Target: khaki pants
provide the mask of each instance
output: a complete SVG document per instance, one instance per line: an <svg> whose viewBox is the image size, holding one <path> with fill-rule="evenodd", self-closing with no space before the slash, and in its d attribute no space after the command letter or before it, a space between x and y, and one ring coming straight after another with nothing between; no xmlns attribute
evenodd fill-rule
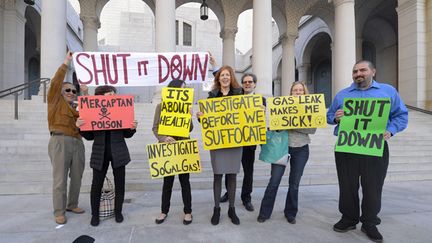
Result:
<svg viewBox="0 0 432 243"><path fill-rule="evenodd" d="M53 200L54 216L64 215L66 207L71 209L78 206L78 202L81 184L82 175L84 170L85 162L85 149L82 140L74 137L62 135L53 135L50 139L48 147L48 151L53 169ZM70 178L69 194L66 198L68 174Z"/></svg>

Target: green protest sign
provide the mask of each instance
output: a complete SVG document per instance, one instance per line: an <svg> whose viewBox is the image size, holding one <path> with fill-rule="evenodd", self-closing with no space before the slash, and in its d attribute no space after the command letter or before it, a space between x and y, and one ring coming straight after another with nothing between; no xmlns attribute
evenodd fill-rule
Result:
<svg viewBox="0 0 432 243"><path fill-rule="evenodd" d="M386 130L386 126L388 121L391 103L389 98L344 98L344 115L341 120L339 127L338 138L336 144L335 151L340 152L368 155L382 157L384 145L384 139L383 135Z"/></svg>

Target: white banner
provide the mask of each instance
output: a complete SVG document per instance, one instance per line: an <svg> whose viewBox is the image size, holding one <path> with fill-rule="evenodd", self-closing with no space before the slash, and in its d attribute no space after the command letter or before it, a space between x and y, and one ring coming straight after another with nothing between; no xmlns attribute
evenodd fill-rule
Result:
<svg viewBox="0 0 432 243"><path fill-rule="evenodd" d="M77 52L73 54L73 59L76 73L79 83L91 86L107 85L128 87L135 86L158 86L156 85L166 86L172 79L180 79L186 81L186 83L203 83L207 77L209 56L207 52L158 53L104 52Z"/></svg>

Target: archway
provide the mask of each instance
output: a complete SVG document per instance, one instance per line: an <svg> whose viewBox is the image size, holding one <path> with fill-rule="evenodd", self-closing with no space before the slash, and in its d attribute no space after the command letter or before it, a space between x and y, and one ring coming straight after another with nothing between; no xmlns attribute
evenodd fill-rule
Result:
<svg viewBox="0 0 432 243"><path fill-rule="evenodd" d="M25 61L25 75L26 83L40 78L40 44L41 22L41 18L40 14L36 10L36 9L30 6L26 6L25 16L26 20L25 27L25 51L24 55ZM39 84L34 84L24 91L24 99L31 99L31 95L37 95L39 91Z"/></svg>
<svg viewBox="0 0 432 243"><path fill-rule="evenodd" d="M209 4L208 14L209 18L205 21L200 19L200 11L201 1L188 1L190 2L180 1L181 2L186 2L177 6L176 11L176 51L181 52L206 51L210 51L215 58L219 68L222 63L222 55L223 44L220 37L221 27L221 20L219 19L222 15L217 15L213 10L213 5ZM197 100L207 98L208 92L211 88L213 79L212 70L209 70L206 84L190 84L194 89L194 100Z"/></svg>
<svg viewBox="0 0 432 243"><path fill-rule="evenodd" d="M110 0L103 8L100 15L101 28L98 31L98 45L100 51L121 52L119 51L132 52L155 52L155 18L153 10L145 1L137 0ZM134 94L136 102L143 102L150 103L152 99L155 87L119 87L117 92L125 94Z"/></svg>
<svg viewBox="0 0 432 243"><path fill-rule="evenodd" d="M376 78L378 81L390 84L397 88L398 70L398 51L397 34L394 29L392 23L390 23L385 19L378 17L367 20L363 30L362 54L362 58L371 61L375 64L377 69Z"/></svg>
<svg viewBox="0 0 432 243"><path fill-rule="evenodd" d="M320 32L316 34L308 41L303 54L303 63L307 63L310 64L311 75L311 79L307 80L307 84L309 89L314 93L323 93L325 96L325 100L327 108L331 104L332 94L332 82L331 75L332 71L331 60L332 55L330 45L331 47L331 39L327 32Z"/></svg>

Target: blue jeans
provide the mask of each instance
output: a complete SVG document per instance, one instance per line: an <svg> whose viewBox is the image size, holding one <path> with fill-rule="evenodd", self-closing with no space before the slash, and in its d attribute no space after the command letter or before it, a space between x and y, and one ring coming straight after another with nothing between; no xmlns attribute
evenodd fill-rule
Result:
<svg viewBox="0 0 432 243"><path fill-rule="evenodd" d="M302 147L289 147L289 152L291 156L290 161L290 165L289 186L284 211L285 217L290 218L295 218L298 211L298 191L301 178L306 164L309 157L309 145L305 145ZM266 219L270 218L272 213L279 185L283 175L285 171L285 166L281 165L273 164L271 166L271 176L262 201L259 216Z"/></svg>

